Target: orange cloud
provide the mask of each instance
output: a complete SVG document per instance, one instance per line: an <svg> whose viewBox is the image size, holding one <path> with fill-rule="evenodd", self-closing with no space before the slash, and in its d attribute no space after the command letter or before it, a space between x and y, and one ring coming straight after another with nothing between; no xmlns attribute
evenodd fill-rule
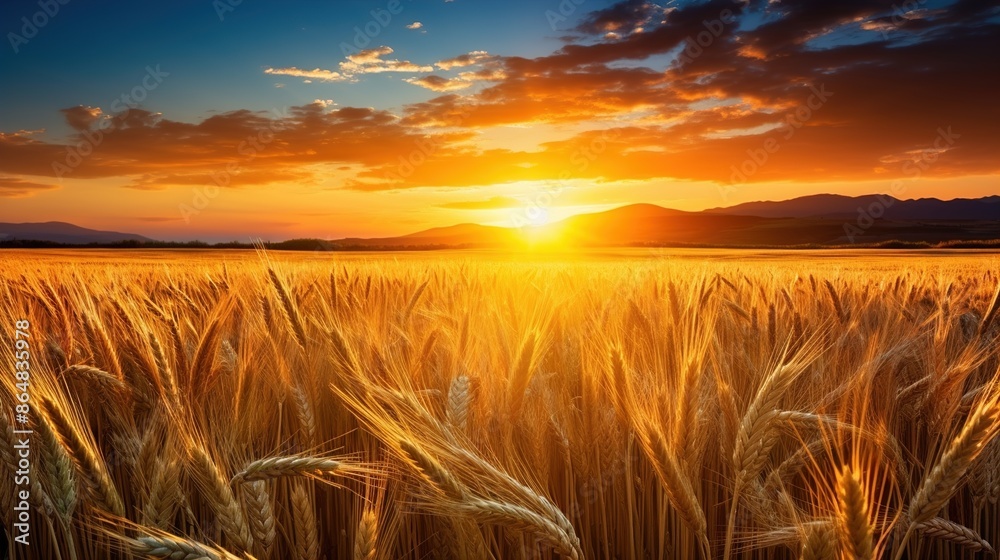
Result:
<svg viewBox="0 0 1000 560"><path fill-rule="evenodd" d="M460 79L449 79L435 75L430 75L417 78L406 78L404 81L411 84L420 86L433 91L442 92L454 91L465 89L471 86L473 82Z"/></svg>
<svg viewBox="0 0 1000 560"><path fill-rule="evenodd" d="M0 176L0 198L23 198L33 196L42 192L52 190L60 188L55 185L34 182L15 177L8 177Z"/></svg>
<svg viewBox="0 0 1000 560"><path fill-rule="evenodd" d="M460 67L465 67L481 63L481 62L495 59L498 57L492 57L487 51L474 51L437 62L435 66L445 71Z"/></svg>
<svg viewBox="0 0 1000 560"><path fill-rule="evenodd" d="M485 200L460 201L438 204L439 208L466 210L488 210L518 208L524 206L524 203L513 198L501 196L496 196Z"/></svg>
<svg viewBox="0 0 1000 560"><path fill-rule="evenodd" d="M71 171L74 178L125 178L132 189L153 190L210 181L224 173L231 188L286 183L316 185L332 177L349 188L368 191L422 187L469 187L519 181L643 181L667 179L717 182L846 181L909 176L907 163L920 162L942 128L952 130L956 139L919 173L926 178L1000 174L996 74L984 71L983 53L1000 52L1000 26L989 16L997 10L967 1L917 18L895 21L886 8L855 0L831 3L785 2L762 5L716 0L662 10L649 3L627 0L590 15L558 50L540 57L502 57L475 50L436 62L441 73L409 77L406 82L443 94L429 100L404 105L399 114L370 108L334 107L325 101L294 107L279 116L239 109L188 124L139 108L109 118L95 108L80 106L62 110L67 123L75 132L64 142L46 141L27 131L0 134L0 173L54 177L53 163L64 162L76 147L97 134L101 141ZM394 49L384 46L350 55L336 70L266 69L267 74L336 80L378 72L429 73L434 67L389 58ZM523 127L524 147L489 150L479 135L493 127ZM563 132L562 138L537 145L530 126L541 123ZM756 11L753 26L742 26L748 8Z"/></svg>

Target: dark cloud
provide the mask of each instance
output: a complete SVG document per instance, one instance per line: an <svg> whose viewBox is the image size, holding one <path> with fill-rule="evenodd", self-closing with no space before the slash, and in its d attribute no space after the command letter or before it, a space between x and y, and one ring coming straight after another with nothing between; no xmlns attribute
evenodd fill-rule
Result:
<svg viewBox="0 0 1000 560"><path fill-rule="evenodd" d="M654 3L643 0L626 0L617 3L605 9L591 12L577 28L579 32L590 34L601 34L610 33L629 34L651 23L658 23L657 19L663 15L663 8Z"/></svg>

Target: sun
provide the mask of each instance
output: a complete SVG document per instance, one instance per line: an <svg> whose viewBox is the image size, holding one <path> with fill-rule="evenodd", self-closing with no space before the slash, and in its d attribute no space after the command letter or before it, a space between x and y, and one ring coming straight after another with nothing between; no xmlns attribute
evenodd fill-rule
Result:
<svg viewBox="0 0 1000 560"><path fill-rule="evenodd" d="M566 241L564 229L561 224L551 221L542 221L540 220L526 225L519 229L525 248L531 251L539 251L562 250L566 249Z"/></svg>
<svg viewBox="0 0 1000 560"><path fill-rule="evenodd" d="M549 211L544 208L538 208L536 212L529 212L528 221L528 226L538 227L548 225L551 221L551 217Z"/></svg>

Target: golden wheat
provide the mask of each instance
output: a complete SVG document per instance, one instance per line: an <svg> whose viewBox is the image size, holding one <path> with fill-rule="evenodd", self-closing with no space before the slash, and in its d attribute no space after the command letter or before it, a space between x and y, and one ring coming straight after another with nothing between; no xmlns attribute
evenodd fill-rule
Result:
<svg viewBox="0 0 1000 560"><path fill-rule="evenodd" d="M0 315L31 322L31 473L32 547L11 544L10 558L274 558L362 560L444 558L790 559L960 557L991 551L1000 534L1000 442L1000 277L990 256L744 255L678 252L686 258L557 257L545 262L475 254L333 255L171 254L168 266L119 253L88 258L42 251L28 261L0 251ZM0 476L10 482L20 466L13 414L22 390L11 374L0 379ZM0 491L0 519L11 536L16 494ZM0 364L14 365L16 351L5 333Z"/></svg>

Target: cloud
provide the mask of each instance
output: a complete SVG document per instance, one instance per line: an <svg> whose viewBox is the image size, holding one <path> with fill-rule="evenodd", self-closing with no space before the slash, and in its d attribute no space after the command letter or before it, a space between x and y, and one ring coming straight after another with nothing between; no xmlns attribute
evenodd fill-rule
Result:
<svg viewBox="0 0 1000 560"><path fill-rule="evenodd" d="M439 61L434 65L443 70L449 70L458 67L465 67L477 64L481 62L495 58L485 51L473 51L455 57Z"/></svg>
<svg viewBox="0 0 1000 560"><path fill-rule="evenodd" d="M75 163L65 177L76 179L126 179L128 189L156 191L176 186L205 185L221 182L224 187L239 188L281 183L312 184L324 179L329 170L323 166L349 166L350 171L340 171L340 176L350 176L360 171L388 165L421 143L442 143L441 156L454 152L448 145L469 140L469 132L432 133L405 126L392 113L368 108L334 106L322 99L310 104L292 107L279 113L239 110L218 114L193 122L174 121L160 114L136 108L114 115L99 129L101 141L86 158L73 161L76 146L97 133L95 128L79 131L63 143L38 140L31 131L0 133L0 174L58 177L68 161ZM2 196L24 196L56 187L9 177L2 182Z"/></svg>
<svg viewBox="0 0 1000 560"><path fill-rule="evenodd" d="M136 217L135 219L139 221L151 223L161 223L178 222L183 220L183 218L179 216L174 217L152 216L146 217Z"/></svg>
<svg viewBox="0 0 1000 560"><path fill-rule="evenodd" d="M394 51L391 47L385 46L380 46L375 48L363 50L355 54L347 56L348 61L359 65L376 63L381 62L381 57L393 53Z"/></svg>
<svg viewBox="0 0 1000 560"><path fill-rule="evenodd" d="M304 70L296 67L278 68L269 67L264 70L265 74L276 75L284 75L303 78L304 83L312 83L313 79L326 82L337 81L353 81L356 75L392 72L414 73L429 72L433 71L433 67L400 60L386 60L382 58L394 52L393 48L386 46L380 46L375 48L363 50L352 55L347 56L346 60L339 63L339 71L335 71L317 68L310 70Z"/></svg>
<svg viewBox="0 0 1000 560"><path fill-rule="evenodd" d="M349 78L343 74L338 72L316 68L312 70L304 70L296 67L278 68L269 68L264 69L264 74L277 75L281 75L326 81L343 81Z"/></svg>
<svg viewBox="0 0 1000 560"><path fill-rule="evenodd" d="M500 209L519 208L525 204L512 197L496 196L485 200L461 201L451 202L439 204L438 207L450 209L469 210L487 210Z"/></svg>
<svg viewBox="0 0 1000 560"><path fill-rule="evenodd" d="M58 189L59 187L55 185L34 182L15 177L0 176L0 198L23 198L30 197L45 191Z"/></svg>
<svg viewBox="0 0 1000 560"><path fill-rule="evenodd" d="M348 56L346 61L340 63L340 68L342 72L349 75L391 72L404 72L413 73L434 71L432 67L413 63L409 61L391 60L385 60L381 57L394 53L393 49L386 45L371 49L363 50L356 54Z"/></svg>
<svg viewBox="0 0 1000 560"><path fill-rule="evenodd" d="M941 11L904 19L894 14L890 3L863 0L755 2L710 0L683 4L660 13L641 2L622 2L584 17L580 31L594 32L538 57L490 55L477 50L438 61L434 67L388 58L395 53L387 45L359 52L340 63L339 71L279 69L347 79L366 73L411 72L406 82L440 93L431 99L407 104L397 113L361 107L335 107L320 100L277 115L240 109L188 123L137 108L109 118L86 106L67 108L62 115L74 132L66 141L45 140L31 131L0 133L0 174L51 177L57 163L100 122L103 143L73 171L73 178L125 178L134 189L160 189L178 185L211 184L212 177L232 164L239 167L226 186L242 188L283 183L313 185L335 176L340 186L367 191L429 187L472 187L506 182L570 180L605 182L668 179L731 183L748 160L755 169L739 181L815 182L907 178L906 165L949 127L960 138L920 175L930 177L1000 174L999 107L994 100L1000 81L982 53L1000 52L998 9L972 0L959 0ZM540 141L530 132L501 150L484 141L494 127L531 127L542 124L560 134ZM810 100L818 87L831 94L818 106ZM765 146L778 146L756 165Z"/></svg>
<svg viewBox="0 0 1000 560"><path fill-rule="evenodd" d="M501 66L501 59L484 51L473 51L468 53L434 63L440 69L446 71L458 68L465 68L478 65L480 69L461 72L454 78L449 78L433 75L417 78L409 78L404 81L433 91L442 92L458 91L466 89L478 82L490 81L495 82L503 80L506 75Z"/></svg>
<svg viewBox="0 0 1000 560"><path fill-rule="evenodd" d="M408 29L415 30L423 28L423 26L422 22L416 21L414 21L414 22L405 26Z"/></svg>
<svg viewBox="0 0 1000 560"><path fill-rule="evenodd" d="M417 78L405 78L405 82L425 88L433 91L442 92L455 91L465 89L472 85L471 81L460 79L449 79L435 75L429 75Z"/></svg>
<svg viewBox="0 0 1000 560"><path fill-rule="evenodd" d="M617 3L605 9L591 12L577 28L577 31L589 34L600 35L611 34L613 38L643 30L643 26L655 21L664 14L664 9L654 3L643 0L627 0Z"/></svg>
<svg viewBox="0 0 1000 560"><path fill-rule="evenodd" d="M101 115L103 111L99 108L86 106L76 106L61 110L66 120L68 125L75 130L84 130L90 127Z"/></svg>

